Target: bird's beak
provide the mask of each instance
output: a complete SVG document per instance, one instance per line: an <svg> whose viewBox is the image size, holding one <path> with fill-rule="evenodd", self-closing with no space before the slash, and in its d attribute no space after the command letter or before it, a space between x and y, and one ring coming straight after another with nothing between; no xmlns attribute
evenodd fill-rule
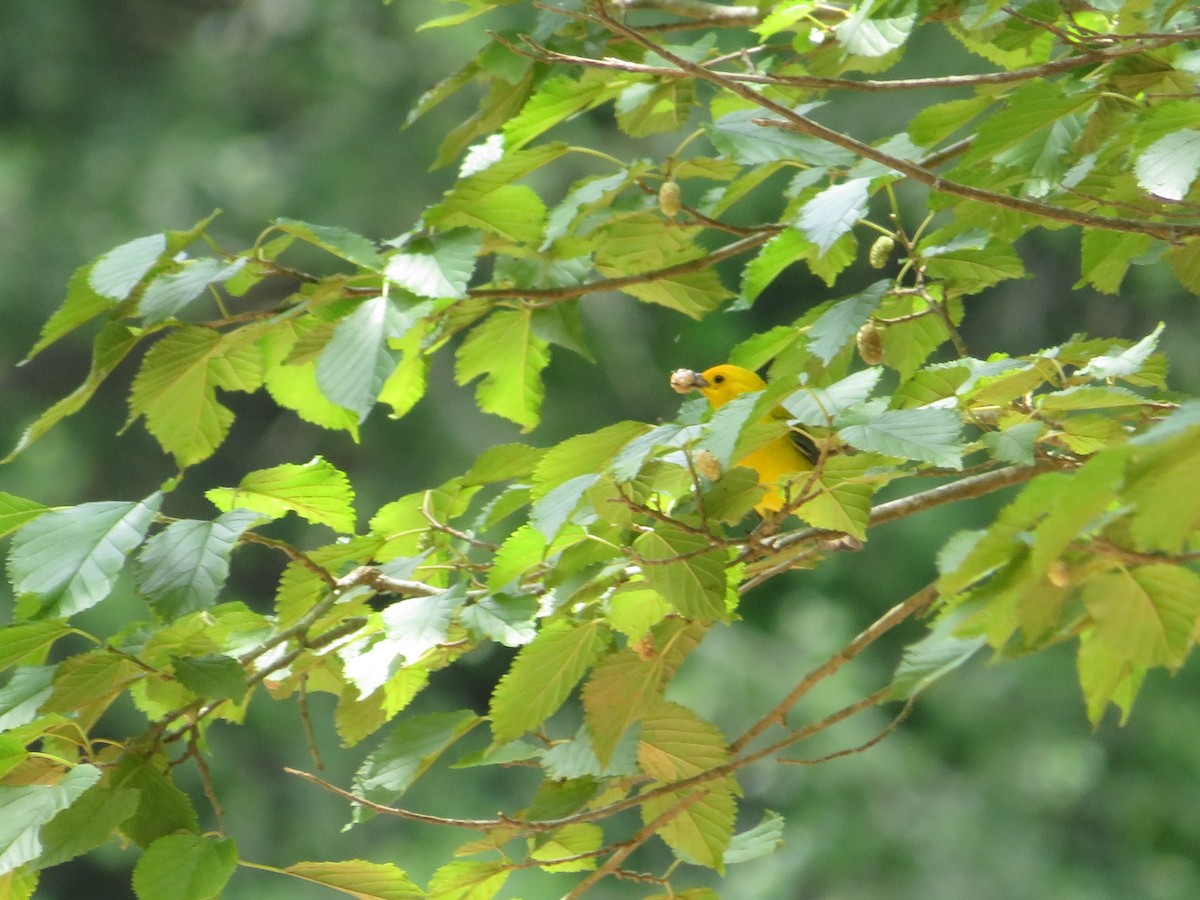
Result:
<svg viewBox="0 0 1200 900"><path fill-rule="evenodd" d="M674 371L670 377L670 387L678 393L684 394L696 389L701 389L709 386L708 382L700 373L690 370L681 368Z"/></svg>

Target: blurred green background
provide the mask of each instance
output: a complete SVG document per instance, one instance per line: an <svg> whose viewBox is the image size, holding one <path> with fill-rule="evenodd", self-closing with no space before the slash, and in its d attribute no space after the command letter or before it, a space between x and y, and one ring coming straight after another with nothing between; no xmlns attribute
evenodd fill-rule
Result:
<svg viewBox="0 0 1200 900"><path fill-rule="evenodd" d="M74 269L114 245L224 210L212 231L230 250L245 247L277 215L346 227L381 240L403 233L452 180L452 171L427 171L441 136L470 114L472 95L454 99L406 131L399 126L421 92L468 60L483 41L482 27L517 27L528 18L527 3L461 29L414 33L441 5L400 0L197 0L184 4L137 0L0 3L0 441L9 448L36 413L71 390L87 373L88 334L73 337L19 368ZM774 856L730 869L722 895L731 898L961 898L1178 898L1200 896L1200 676L1194 663L1174 678L1151 675L1128 726L1088 728L1068 647L1042 656L998 668L976 663L932 689L898 733L867 753L813 768L763 765L746 775L742 828L754 824L767 807L785 815L787 845ZM744 623L717 629L684 668L673 695L735 734L810 667L932 575L935 550L953 530L986 523L994 503L932 513L880 529L864 551L770 584L746 600ZM443 355L434 365L428 397L405 420L369 419L360 444L312 429L257 397L228 397L240 419L229 442L167 501L174 515L209 515L202 488L235 482L248 469L323 455L352 475L364 519L389 499L459 474L483 447L521 437L511 425L479 414ZM673 416L679 401L665 386L671 368L713 365L739 340L832 295L821 283L793 271L748 313L720 314L701 324L609 294L586 299L583 310L597 364L558 351L549 371L545 421L526 439L543 446L626 417L651 421ZM280 771L286 765L312 770L295 707L258 698L248 728L213 727L214 768L228 828L245 858L277 866L303 859L360 858L398 863L420 882L466 836L378 818L345 833L346 804ZM1078 332L1138 338L1164 319L1174 389L1200 390L1200 321L1195 302L1160 265L1135 268L1119 298L1070 289L1078 274L1078 234L1068 230L1031 234L1019 246L1034 276L970 301L964 334L974 354L1027 352ZM125 367L84 412L61 425L0 473L0 489L51 504L141 497L174 470L139 424L118 437L132 367ZM532 786L519 771L449 770L442 765L405 799L411 808L448 815L486 816L522 805ZM114 846L43 875L39 898L128 897L133 851ZM434 680L417 709L484 708L509 652L480 649ZM801 713L818 716L885 683L904 643L920 635L913 624L819 691ZM836 96L825 118L865 139L900 129L927 96ZM231 899L334 897L333 893L274 875L241 868L226 891ZM331 704L315 696L311 707L328 779L344 785L372 743L342 752L330 725ZM234 591L255 608L267 608L281 560L251 551L235 562ZM673 138L631 146L603 111L578 123L569 138L620 154L665 155ZM938 31L927 29L901 75L977 66ZM878 710L797 748L807 758L865 740L886 723L890 711ZM576 878L520 873L501 895L537 900L559 896ZM127 591L94 610L85 625L106 634L145 612ZM541 183L550 199L589 168L563 168ZM611 883L594 892L600 898L642 896L642 887ZM865 269L848 273L836 292L847 293L879 276ZM667 857L657 849L631 861L640 869L661 869ZM137 727L133 709L117 708L111 728Z"/></svg>

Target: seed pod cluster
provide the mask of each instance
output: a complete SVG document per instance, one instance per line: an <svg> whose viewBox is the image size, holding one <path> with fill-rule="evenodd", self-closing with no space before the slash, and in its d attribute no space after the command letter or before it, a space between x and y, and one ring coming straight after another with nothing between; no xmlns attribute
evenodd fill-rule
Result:
<svg viewBox="0 0 1200 900"><path fill-rule="evenodd" d="M881 337L879 330L871 320L860 327L855 337L855 341L859 356L865 364L873 366L883 363L883 349Z"/></svg>
<svg viewBox="0 0 1200 900"><path fill-rule="evenodd" d="M872 245L869 251L868 258L869 264L876 269L882 269L886 264L895 243L893 238L887 235L880 235Z"/></svg>

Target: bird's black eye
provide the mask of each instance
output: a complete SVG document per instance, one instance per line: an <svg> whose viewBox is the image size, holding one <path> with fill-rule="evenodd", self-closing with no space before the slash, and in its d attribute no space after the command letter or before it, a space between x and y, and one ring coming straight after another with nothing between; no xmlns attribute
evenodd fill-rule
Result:
<svg viewBox="0 0 1200 900"><path fill-rule="evenodd" d="M713 383L719 384L723 383L725 379L725 375L716 375L713 379Z"/></svg>

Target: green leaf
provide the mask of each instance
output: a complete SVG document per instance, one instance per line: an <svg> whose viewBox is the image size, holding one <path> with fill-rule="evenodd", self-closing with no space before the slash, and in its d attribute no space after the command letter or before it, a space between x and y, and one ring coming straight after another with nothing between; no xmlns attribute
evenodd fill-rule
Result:
<svg viewBox="0 0 1200 900"><path fill-rule="evenodd" d="M963 448L959 415L951 409L925 407L906 410L889 410L853 417L849 413L841 419L845 424L838 431L839 436L852 446L862 450L879 452L889 456L928 462L938 466L954 469L961 469Z"/></svg>
<svg viewBox="0 0 1200 900"><path fill-rule="evenodd" d="M804 387L785 398L782 403L796 424L830 426L844 410L866 401L877 385L883 373L883 368L873 367L856 372L825 387Z"/></svg>
<svg viewBox="0 0 1200 900"><path fill-rule="evenodd" d="M96 605L108 596L124 566L126 558L142 541L156 514L162 499L161 494L156 493L141 502L95 502L46 513L25 526L14 537L8 559L8 573L16 594L34 594L38 603L38 617L65 618Z"/></svg>
<svg viewBox="0 0 1200 900"><path fill-rule="evenodd" d="M477 457L471 467L462 477L464 484L469 485L491 484L517 478L525 479L531 476L544 451L542 449L519 443L508 443L494 446L486 449Z"/></svg>
<svg viewBox="0 0 1200 900"><path fill-rule="evenodd" d="M986 643L985 636L961 637L954 632L960 623L954 616L943 617L925 638L906 647L884 700L906 700L914 697L941 678L957 669L973 657Z"/></svg>
<svg viewBox="0 0 1200 900"><path fill-rule="evenodd" d="M379 745L367 758L354 776L353 792L376 803L387 804L398 798L455 742L481 721L471 710L459 710L450 712L435 712L407 718L397 723ZM365 818L363 807L355 807L355 822Z"/></svg>
<svg viewBox="0 0 1200 900"><path fill-rule="evenodd" d="M557 830L539 839L537 845L529 854L530 859L538 861L543 871L554 872L588 871L596 868L596 858L585 856L601 847L604 841L604 833L600 827L589 823L574 823ZM553 860L567 860L556 864ZM583 859L570 859L582 855Z"/></svg>
<svg viewBox="0 0 1200 900"><path fill-rule="evenodd" d="M230 279L242 269L246 262L245 257L225 266L212 257L186 261L182 270L158 276L149 283L138 302L137 310L146 323L157 323L172 317L204 293L209 286Z"/></svg>
<svg viewBox="0 0 1200 900"><path fill-rule="evenodd" d="M538 499L555 487L579 475L603 472L614 462L618 454L627 443L649 430L647 424L631 421L621 421L590 433L580 434L566 440L547 450L535 468L533 480L533 498Z"/></svg>
<svg viewBox="0 0 1200 900"><path fill-rule="evenodd" d="M1113 232L1095 229L1085 229L1081 242L1081 277L1074 287L1078 288L1088 283L1101 292L1112 294L1117 293L1133 258L1144 254L1151 246L1150 235Z"/></svg>
<svg viewBox="0 0 1200 900"><path fill-rule="evenodd" d="M997 432L987 432L981 438L994 457L1000 461L1020 465L1029 465L1035 461L1035 445L1043 430L1041 425L1034 421L1022 422Z"/></svg>
<svg viewBox="0 0 1200 900"><path fill-rule="evenodd" d="M827 365L831 362L838 353L852 341L858 330L878 308L890 286L890 282L882 280L873 284L858 294L837 302L827 310L808 328L808 348Z"/></svg>
<svg viewBox="0 0 1200 900"><path fill-rule="evenodd" d="M40 663L49 647L61 637L71 633L71 629L62 623L49 619L37 621L16 623L0 627L0 671L23 662L30 664Z"/></svg>
<svg viewBox="0 0 1200 900"><path fill-rule="evenodd" d="M346 475L318 455L304 465L287 464L248 473L237 488L212 488L204 495L219 509L227 513L236 508L244 508L276 519L293 511L312 524L323 524L341 534L352 534L355 530L354 493Z"/></svg>
<svg viewBox="0 0 1200 900"><path fill-rule="evenodd" d="M1010 244L991 243L980 249L951 250L926 260L926 270L931 277L945 282L947 293L953 295L975 294L1004 280L1027 277L1024 264Z"/></svg>
<svg viewBox="0 0 1200 900"><path fill-rule="evenodd" d="M121 832L140 847L147 847L161 837L186 831L196 833L199 829L198 816L188 797L176 786L168 775L159 770L155 761L141 756L125 754L121 757L111 782L113 789L124 787L138 791L139 801L137 812L123 823Z"/></svg>
<svg viewBox="0 0 1200 900"><path fill-rule="evenodd" d="M137 808L139 797L138 791L124 787L114 788L108 785L97 783L84 792L71 806L61 812L42 828L40 838L44 848L36 863L38 869L55 866L89 852L111 840L121 824L131 816Z"/></svg>
<svg viewBox="0 0 1200 900"><path fill-rule="evenodd" d="M1193 635L1200 612L1200 575L1177 566L1156 564L1101 575L1088 580L1082 588L1083 602L1094 622L1094 636L1120 657L1137 667L1164 666L1175 670L1181 665L1192 645Z"/></svg>
<svg viewBox="0 0 1200 900"><path fill-rule="evenodd" d="M518 243L525 243L535 247L540 245L546 213L545 205L532 189L514 182L562 156L568 149L564 144L554 143L509 153L496 162L459 180L440 203L426 210L423 217L427 224L447 230L459 227L480 229Z"/></svg>
<svg viewBox="0 0 1200 900"><path fill-rule="evenodd" d="M732 838L736 814L736 802L729 789L720 787L707 789L701 787L693 790L703 792L701 796L664 824L656 832L682 861L709 867L722 874L724 870L724 854ZM645 801L642 805L642 819L648 824L683 800L690 792L668 794Z"/></svg>
<svg viewBox="0 0 1200 900"><path fill-rule="evenodd" d="M316 379L321 391L332 403L355 412L361 421L367 417L397 363L388 345L388 339L398 336L400 328L400 314L388 298L380 296L365 301L338 323L329 341L322 350L316 362Z"/></svg>
<svg viewBox="0 0 1200 900"><path fill-rule="evenodd" d="M509 869L505 862L486 862L456 861L444 865L435 871L430 881L427 896L428 900L492 900L503 886L508 877Z"/></svg>
<svg viewBox="0 0 1200 900"><path fill-rule="evenodd" d="M416 884L411 881L403 870L391 863L378 863L355 859L323 862L299 862L285 867L281 870L299 879L346 893L356 897L373 900L423 900L427 896Z"/></svg>
<svg viewBox="0 0 1200 900"><path fill-rule="evenodd" d="M0 492L0 537L20 528L30 521L45 513L49 508L35 501L4 492Z"/></svg>
<svg viewBox="0 0 1200 900"><path fill-rule="evenodd" d="M485 376L476 389L476 398L481 410L504 417L522 426L522 431L529 431L538 424L545 391L541 378L542 371L549 362L548 343L538 336L532 326L532 310L524 309L494 312L483 323L472 330L457 352L455 375L457 383L463 385L480 376Z"/></svg>
<svg viewBox="0 0 1200 900"><path fill-rule="evenodd" d="M507 121L503 127L506 149L518 150L543 133L556 125L569 120L582 111L619 95L624 86L619 80L585 75L578 79L563 75L544 80L518 113Z"/></svg>
<svg viewBox="0 0 1200 900"><path fill-rule="evenodd" d="M506 674L501 678L492 695L490 713L494 742L498 744L507 743L536 728L559 708L610 640L605 626L598 619L578 625L560 621L545 626L533 641L522 648Z"/></svg>
<svg viewBox="0 0 1200 900"><path fill-rule="evenodd" d="M756 859L777 851L783 844L784 818L770 809L764 811L763 819L759 824L745 831L734 835L723 853L723 861L727 866Z"/></svg>
<svg viewBox="0 0 1200 900"><path fill-rule="evenodd" d="M186 613L208 608L214 604L228 576L230 556L241 534L259 520L259 514L245 509L235 509L212 521L182 520L174 522L147 541L138 557L135 578L139 592L147 596L161 619L172 620Z"/></svg>
<svg viewBox="0 0 1200 900"><path fill-rule="evenodd" d="M718 151L745 166L760 166L782 160L807 162L814 165L849 166L856 160L850 151L834 147L816 138L783 129L763 126L753 121L764 117L763 109L756 107L734 111L718 118L705 128L711 142ZM809 104L797 108L797 112L805 114L816 106Z"/></svg>
<svg viewBox="0 0 1200 900"><path fill-rule="evenodd" d="M801 209L796 224L817 247L820 254L824 254L865 215L869 198L870 179L859 179L850 180L827 188L805 203Z"/></svg>
<svg viewBox="0 0 1200 900"><path fill-rule="evenodd" d="M9 462L63 419L81 409L90 399L98 388L140 340L141 334L133 332L122 324L110 322L106 324L94 340L91 364L88 376L80 386L46 410L25 430L16 446L0 463Z"/></svg>
<svg viewBox="0 0 1200 900"><path fill-rule="evenodd" d="M457 229L425 238L416 238L388 260L385 272L387 278L419 297L464 299L482 246L482 235L478 232L466 229Z"/></svg>
<svg viewBox="0 0 1200 900"><path fill-rule="evenodd" d="M721 302L734 295L723 285L716 271L709 267L699 271L663 277L650 281L626 285L622 290L637 299L675 310L696 319L700 319L718 307Z"/></svg>
<svg viewBox="0 0 1200 900"><path fill-rule="evenodd" d="M76 270L69 281L65 300L43 325L38 340L26 357L26 363L52 343L99 315L113 308L117 302L102 295L93 289L90 283L91 264Z"/></svg>
<svg viewBox="0 0 1200 900"><path fill-rule="evenodd" d="M799 228L789 227L782 230L768 241L745 267L743 271L738 303L748 307L787 267L804 258L812 251L814 245Z"/></svg>
<svg viewBox="0 0 1200 900"><path fill-rule="evenodd" d="M988 97L974 97L969 99L954 100L928 106L921 110L910 120L907 134L919 146L932 146L949 137L990 106L993 101Z"/></svg>
<svg viewBox="0 0 1200 900"><path fill-rule="evenodd" d="M1186 129L1165 135L1154 142L1137 157L1134 168L1139 184L1145 191L1165 200L1182 201L1187 195L1200 170L1200 130Z"/></svg>
<svg viewBox="0 0 1200 900"><path fill-rule="evenodd" d="M710 544L704 535L688 532L664 523L640 535L634 542L634 551L644 562L642 569L646 582L673 606L685 618L703 621L725 620L729 599L726 566L729 561L728 552L720 548L703 549Z"/></svg>
<svg viewBox="0 0 1200 900"><path fill-rule="evenodd" d="M1089 363L1081 369L1079 374L1103 379L1122 378L1139 373L1157 346L1158 339L1165 327L1161 321L1150 334L1126 349L1115 347L1108 353L1093 357Z"/></svg>
<svg viewBox="0 0 1200 900"><path fill-rule="evenodd" d="M236 845L232 839L190 834L164 836L149 846L139 859L133 871L133 886L139 900L205 900L219 896L237 866L238 858Z"/></svg>
<svg viewBox="0 0 1200 900"><path fill-rule="evenodd" d="M547 543L553 540L580 508L588 491L601 480L601 475L591 473L574 477L550 490L536 501L531 510L529 524L540 532Z"/></svg>
<svg viewBox="0 0 1200 900"><path fill-rule="evenodd" d="M367 270L375 272L382 272L383 262L374 244L365 237L342 227L314 225L297 220L286 218L278 218L274 224L277 229L300 239Z"/></svg>
<svg viewBox="0 0 1200 900"><path fill-rule="evenodd" d="M536 635L536 615L540 604L534 597L487 596L463 609L459 618L474 640L492 640L509 647L518 647L529 643Z"/></svg>
<svg viewBox="0 0 1200 900"><path fill-rule="evenodd" d="M1125 724L1148 668L1131 662L1123 653L1111 648L1102 637L1091 631L1081 634L1077 659L1079 679L1084 696L1089 720L1094 726L1098 725L1109 703L1114 703L1121 711L1121 724Z"/></svg>
<svg viewBox="0 0 1200 900"><path fill-rule="evenodd" d="M59 784L37 784L21 786L0 786L0 875L10 872L22 865L35 859L41 852L40 829L60 812L69 807L100 778L100 770L89 764L81 764L67 772Z"/></svg>
<svg viewBox="0 0 1200 900"><path fill-rule="evenodd" d="M23 666L14 670L8 681L0 691L0 731L10 730L29 723L35 719L43 704L52 692L54 675L56 670L54 666Z"/></svg>
<svg viewBox="0 0 1200 900"><path fill-rule="evenodd" d="M620 739L630 725L639 720L659 696L664 669L663 656L656 654L644 660L632 648L613 652L597 664L583 689L581 697L593 750L601 767L607 766Z"/></svg>
<svg viewBox="0 0 1200 900"><path fill-rule="evenodd" d="M242 665L230 656L214 654L208 656L188 658L176 658L173 662L174 675L183 686L196 695L208 699L229 699L239 704L248 689L245 670Z"/></svg>
<svg viewBox="0 0 1200 900"><path fill-rule="evenodd" d="M849 53L870 58L881 57L904 45L916 21L915 13L897 17L873 18L869 16L875 4L868 3L862 5L848 18L835 25L833 29L839 41Z"/></svg>
<svg viewBox="0 0 1200 900"><path fill-rule="evenodd" d="M194 326L185 326L175 330L154 345L146 355L135 379L129 396L130 420L145 414L147 428L165 450L173 454L180 467L189 466L208 458L225 439L233 420L233 413L216 400L216 388L250 392L262 385L264 360L260 349L234 337L226 338L215 330Z"/></svg>
<svg viewBox="0 0 1200 900"><path fill-rule="evenodd" d="M88 283L97 294L115 300L123 300L129 295L142 279L156 264L168 248L165 234L158 233L138 238L117 247L100 256L91 267L88 274Z"/></svg>
<svg viewBox="0 0 1200 900"><path fill-rule="evenodd" d="M660 700L644 717L638 753L638 763L642 771L661 782L671 782L693 777L728 762L730 758L727 742L717 727L701 719L691 710L678 704Z"/></svg>

